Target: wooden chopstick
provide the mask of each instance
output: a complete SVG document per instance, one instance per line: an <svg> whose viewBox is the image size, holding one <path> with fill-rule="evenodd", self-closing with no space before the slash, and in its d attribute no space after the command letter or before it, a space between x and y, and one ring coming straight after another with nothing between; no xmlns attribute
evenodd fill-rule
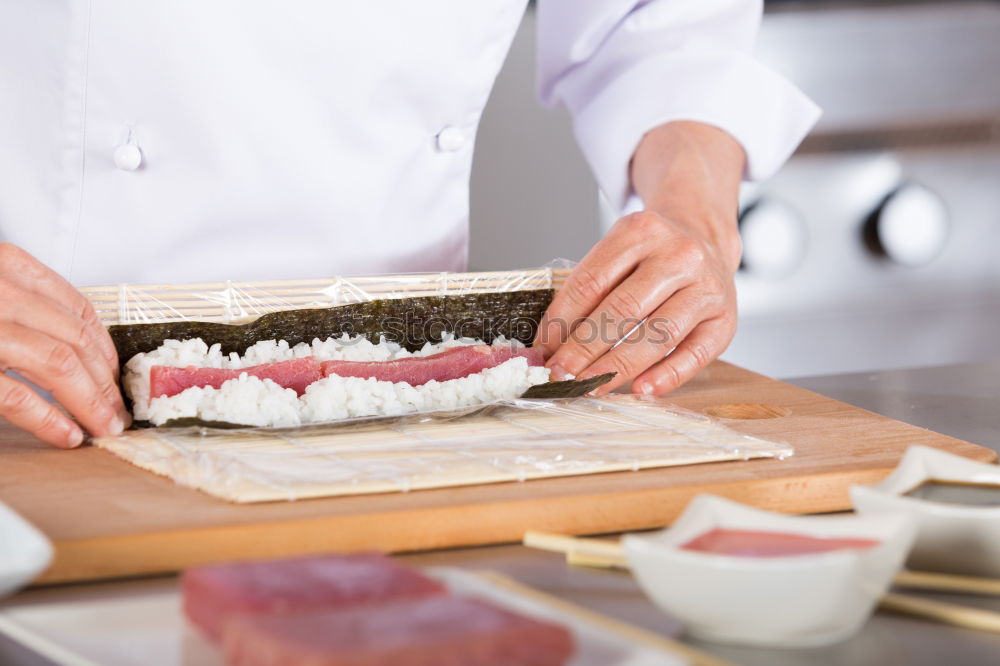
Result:
<svg viewBox="0 0 1000 666"><path fill-rule="evenodd" d="M566 601L517 582L509 577L489 570L475 574L499 587L505 588L525 597L531 598L555 609L611 631L630 640L672 653L685 659L695 666L732 666L731 663L678 641L615 619Z"/></svg>
<svg viewBox="0 0 1000 666"><path fill-rule="evenodd" d="M933 572L915 571L906 570L898 573L893 582L896 586L908 588L989 596L995 595L1000 596L1000 579L994 578L966 576Z"/></svg>
<svg viewBox="0 0 1000 666"><path fill-rule="evenodd" d="M523 542L526 546L565 553L567 564L592 568L628 571L629 565L621 545L614 541L603 539L581 538L564 535L531 531L525 534ZM1000 633L1000 613L906 595L887 593L880 600L880 609L904 613L960 627ZM893 582L896 586L916 589L984 595L1000 595L1000 579L975 577L916 571L902 571L896 575Z"/></svg>
<svg viewBox="0 0 1000 666"><path fill-rule="evenodd" d="M19 643L24 647L51 662L63 666L101 666L99 663L79 654L70 648L66 647L25 625L13 618L7 613L0 612L0 633Z"/></svg>
<svg viewBox="0 0 1000 666"><path fill-rule="evenodd" d="M605 557L571 551L566 554L566 563L572 566L628 572L629 568L628 562L623 559Z"/></svg>
<svg viewBox="0 0 1000 666"><path fill-rule="evenodd" d="M903 613L947 624L958 627L1000 633L1000 613L993 611L969 607L905 595L890 593L883 595L880 601L880 609Z"/></svg>
<svg viewBox="0 0 1000 666"><path fill-rule="evenodd" d="M626 567L627 563L622 547L618 542L610 540L590 538L579 538L567 535L535 531L528 531L524 534L522 543L526 546L549 551L586 556L599 560L605 560L622 563Z"/></svg>

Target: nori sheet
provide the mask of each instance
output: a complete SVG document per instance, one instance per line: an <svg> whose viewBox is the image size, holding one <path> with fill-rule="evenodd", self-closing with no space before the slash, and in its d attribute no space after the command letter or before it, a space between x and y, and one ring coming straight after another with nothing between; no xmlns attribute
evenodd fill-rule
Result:
<svg viewBox="0 0 1000 666"><path fill-rule="evenodd" d="M242 353L256 342L268 340L286 340L290 346L320 338L363 335L375 344L383 337L412 351L418 350L427 342L440 342L445 331L461 336L477 338L489 343L501 335L531 345L542 316L554 296L553 289L519 291L387 299L318 309L303 309L268 313L249 323L238 325L191 321L183 321L147 324L112 325L109 331L119 356L123 377L125 363L138 353L153 351L168 339L182 340L201 337L209 346L219 343L223 354ZM579 397L610 381L614 372L586 379L550 382L532 387L521 397L543 399ZM162 427L244 428L240 424L191 418L169 421ZM149 427L149 422L134 422L135 427Z"/></svg>
<svg viewBox="0 0 1000 666"><path fill-rule="evenodd" d="M325 308L282 311L266 314L247 324L236 325L191 321L183 321L147 324L113 325L108 328L122 366L137 353L153 351L169 338L181 340L201 337L209 346L219 343L223 354L241 353L257 342L267 340L286 340L290 346L343 334L360 335L377 344L380 337L402 345L410 351L416 351L427 342L439 342L444 332L481 339L488 343L500 335L530 344L534 337L541 317L553 298L554 289L539 289L504 292L388 299Z"/></svg>
<svg viewBox="0 0 1000 666"><path fill-rule="evenodd" d="M521 397L532 399L549 399L581 397L612 380L617 373L611 372L581 380L569 380L548 382L530 387Z"/></svg>

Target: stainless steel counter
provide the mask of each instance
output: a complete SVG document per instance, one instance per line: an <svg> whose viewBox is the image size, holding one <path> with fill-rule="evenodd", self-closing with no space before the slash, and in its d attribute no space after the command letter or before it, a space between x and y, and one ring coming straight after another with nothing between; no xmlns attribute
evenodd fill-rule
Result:
<svg viewBox="0 0 1000 666"><path fill-rule="evenodd" d="M1000 361L990 363L795 379L793 383L882 414L1000 450ZM774 650L696 643L698 647L733 662L755 666L902 664L971 666L1000 663L1000 635L959 629L880 612L876 614L854 638L827 648ZM650 629L677 636L681 627L652 607L627 575L567 568L559 556L514 546L500 546L416 554L405 557L410 564L497 570L559 597ZM71 586L23 593L6 603L60 603L66 600L97 599L112 592L122 594L123 584ZM0 664L15 666L40 666L52 663L0 636ZM1000 600L937 594L932 598L1000 611ZM125 583L127 594L142 594L144 589L161 590L172 582L162 578Z"/></svg>
<svg viewBox="0 0 1000 666"><path fill-rule="evenodd" d="M903 421L1000 451L1000 359L986 362L914 369L790 379L789 382L845 402Z"/></svg>

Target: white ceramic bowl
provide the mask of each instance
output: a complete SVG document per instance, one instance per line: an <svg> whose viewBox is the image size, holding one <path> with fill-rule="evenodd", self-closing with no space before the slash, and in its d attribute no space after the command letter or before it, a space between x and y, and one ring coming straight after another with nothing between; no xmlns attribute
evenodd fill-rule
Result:
<svg viewBox="0 0 1000 666"><path fill-rule="evenodd" d="M867 516L895 512L913 516L919 533L907 564L913 569L939 571L985 576L1000 576L1000 507L964 505L938 502L904 495L928 480L949 481L990 484L1000 484L1000 466L978 462L925 446L912 446L906 452L897 468L881 482L873 485L852 487L850 493L856 512Z"/></svg>
<svg viewBox="0 0 1000 666"><path fill-rule="evenodd" d="M629 563L640 585L659 607L683 623L690 634L702 639L723 642L779 646L814 646L832 643L849 637L863 624L903 563L914 538L915 528L911 518L899 515L853 516L792 516L760 510L712 495L698 495L671 528L649 535L630 535L622 539ZM817 537L852 537L878 540L880 544L866 549L837 550L823 553L775 557L749 557L724 555L680 549L682 545L715 528L793 533Z"/></svg>
<svg viewBox="0 0 1000 666"><path fill-rule="evenodd" d="M0 501L0 598L15 591L32 580L48 566L53 556L53 548L48 539L18 514Z"/></svg>

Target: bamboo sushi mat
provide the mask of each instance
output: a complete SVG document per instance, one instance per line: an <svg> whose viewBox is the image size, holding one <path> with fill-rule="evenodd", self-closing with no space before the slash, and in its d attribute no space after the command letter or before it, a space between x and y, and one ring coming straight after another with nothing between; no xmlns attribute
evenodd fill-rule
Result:
<svg viewBox="0 0 1000 666"><path fill-rule="evenodd" d="M744 435L702 415L683 410L655 397L612 394L604 397L554 401L511 400L459 415L416 415L336 426L313 426L292 430L243 430L154 429L126 431L121 437L96 439L94 443L137 466L222 499L244 503L391 492L514 481L764 457L783 457L793 454L791 446Z"/></svg>
<svg viewBox="0 0 1000 666"><path fill-rule="evenodd" d="M90 300L104 325L151 323L190 320L226 323L242 323L274 311L337 306L382 299L559 288L571 271L568 267L489 272L403 274L362 277L335 277L305 280L238 282L231 281L210 283L168 285L116 285L83 287L79 290Z"/></svg>

